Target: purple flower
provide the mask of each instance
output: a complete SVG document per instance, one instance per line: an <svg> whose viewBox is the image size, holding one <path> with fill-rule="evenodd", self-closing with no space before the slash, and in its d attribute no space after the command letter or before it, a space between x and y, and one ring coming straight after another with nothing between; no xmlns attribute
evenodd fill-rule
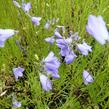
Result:
<svg viewBox="0 0 109 109"><path fill-rule="evenodd" d="M71 43L72 43L72 39L70 38L66 39L57 39L56 42L58 44L56 44L59 48L63 49L64 48L68 48Z"/></svg>
<svg viewBox="0 0 109 109"><path fill-rule="evenodd" d="M86 85L93 82L94 81L92 76L85 70L83 72L83 76L84 84Z"/></svg>
<svg viewBox="0 0 109 109"><path fill-rule="evenodd" d="M88 18L88 24L86 26L86 31L94 37L99 43L103 45L104 44L106 43L106 40L109 40L109 35L108 31L106 27L106 25L102 17L103 16L99 16L97 17L93 15L90 15Z"/></svg>
<svg viewBox="0 0 109 109"><path fill-rule="evenodd" d="M54 37L54 36L46 38L45 37L45 41L51 44L53 44L55 40Z"/></svg>
<svg viewBox="0 0 109 109"><path fill-rule="evenodd" d="M40 24L41 17L31 17L32 22L33 24L39 26L37 25L41 25Z"/></svg>
<svg viewBox="0 0 109 109"><path fill-rule="evenodd" d="M4 47L4 45L6 40L14 35L16 31L12 29L0 29L0 47Z"/></svg>
<svg viewBox="0 0 109 109"><path fill-rule="evenodd" d="M55 31L54 36L56 36L56 37L61 39L62 38L61 34L57 31Z"/></svg>
<svg viewBox="0 0 109 109"><path fill-rule="evenodd" d="M62 26L62 31L64 35L65 33L65 28L66 27Z"/></svg>
<svg viewBox="0 0 109 109"><path fill-rule="evenodd" d="M53 52L50 52L46 58L44 60L45 65L44 66L45 70L49 76L50 73L54 78L59 78L60 76L58 74L58 69L60 65L60 63L57 57L55 57Z"/></svg>
<svg viewBox="0 0 109 109"><path fill-rule="evenodd" d="M19 67L17 68L13 68L13 72L17 82L18 78L23 76L24 68Z"/></svg>
<svg viewBox="0 0 109 109"><path fill-rule="evenodd" d="M22 104L21 102L15 101L13 103L13 107L16 108L20 108Z"/></svg>
<svg viewBox="0 0 109 109"><path fill-rule="evenodd" d="M77 56L76 55L73 51L70 51L66 54L65 58L65 62L68 64L72 63Z"/></svg>
<svg viewBox="0 0 109 109"><path fill-rule="evenodd" d="M21 8L20 4L15 0L13 0L14 5L18 8Z"/></svg>
<svg viewBox="0 0 109 109"><path fill-rule="evenodd" d="M42 74L40 74L40 80L43 90L47 91L47 92L51 90L52 90L52 83L50 79L46 76Z"/></svg>
<svg viewBox="0 0 109 109"><path fill-rule="evenodd" d="M78 49L82 54L83 55L87 56L88 54L88 52L92 52L92 48L91 50L92 47L86 44L88 43L84 42L82 43L84 44L77 44L77 47Z"/></svg>
<svg viewBox="0 0 109 109"><path fill-rule="evenodd" d="M23 3L22 7L25 13L26 11L28 13L31 8L31 3L30 2L28 3Z"/></svg>
<svg viewBox="0 0 109 109"><path fill-rule="evenodd" d="M57 44L56 45L61 49L60 52L61 56L64 56L65 58L65 60L64 61L68 64L72 63L77 56L76 55L73 51L73 50L70 49L70 46L72 42L72 39L70 38L66 39L58 39L56 40Z"/></svg>

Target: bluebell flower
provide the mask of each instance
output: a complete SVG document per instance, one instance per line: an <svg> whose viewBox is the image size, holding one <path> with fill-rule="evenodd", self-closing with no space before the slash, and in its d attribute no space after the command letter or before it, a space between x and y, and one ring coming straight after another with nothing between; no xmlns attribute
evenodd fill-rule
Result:
<svg viewBox="0 0 109 109"><path fill-rule="evenodd" d="M16 101L13 102L13 107L16 108L20 108L22 104L22 103L16 100Z"/></svg>
<svg viewBox="0 0 109 109"><path fill-rule="evenodd" d="M16 100L16 96L13 96L12 101L12 107L15 108L20 108L22 104L21 102Z"/></svg>
<svg viewBox="0 0 109 109"><path fill-rule="evenodd" d="M62 37L62 35L57 31L55 31L54 36L56 36L56 37L61 39Z"/></svg>
<svg viewBox="0 0 109 109"><path fill-rule="evenodd" d="M69 45L72 43L72 39L70 38L66 39L57 39L56 42L58 44L56 44L59 48L63 49L64 48L69 48Z"/></svg>
<svg viewBox="0 0 109 109"><path fill-rule="evenodd" d="M62 33L65 34L65 28L66 27L62 26Z"/></svg>
<svg viewBox="0 0 109 109"><path fill-rule="evenodd" d="M14 32L18 32L12 29L0 29L0 47L4 47L5 41L11 37L16 33Z"/></svg>
<svg viewBox="0 0 109 109"><path fill-rule="evenodd" d="M52 90L52 83L50 79L46 76L42 74L40 74L40 80L43 90L48 92L48 91Z"/></svg>
<svg viewBox="0 0 109 109"><path fill-rule="evenodd" d="M44 40L49 43L52 44L53 44L55 40L54 37L54 36L46 38Z"/></svg>
<svg viewBox="0 0 109 109"><path fill-rule="evenodd" d="M18 78L23 76L23 73L25 69L20 67L16 68L13 68L13 72L17 82Z"/></svg>
<svg viewBox="0 0 109 109"><path fill-rule="evenodd" d="M57 57L55 57L53 52L50 52L46 58L44 60L44 64L45 62L44 68L48 75L50 75L51 73L52 77L57 78L59 78L60 77L58 73L58 69L61 63L59 61Z"/></svg>
<svg viewBox="0 0 109 109"><path fill-rule="evenodd" d="M85 69L83 72L83 80L85 85L86 85L93 82L94 80L92 76L93 75L90 75Z"/></svg>
<svg viewBox="0 0 109 109"><path fill-rule="evenodd" d="M83 55L87 56L88 54L88 52L92 52L92 47L90 46L85 42L82 43L84 44L77 44L77 48L82 54Z"/></svg>
<svg viewBox="0 0 109 109"><path fill-rule="evenodd" d="M41 24L40 23L41 17L31 17L32 23L37 26Z"/></svg>
<svg viewBox="0 0 109 109"><path fill-rule="evenodd" d="M68 64L72 63L77 56L73 51L69 50L65 56L65 60L64 61Z"/></svg>
<svg viewBox="0 0 109 109"><path fill-rule="evenodd" d="M23 3L22 8L24 11L25 12L27 12L28 13L31 8L31 3L29 2L27 3Z"/></svg>
<svg viewBox="0 0 109 109"><path fill-rule="evenodd" d="M72 63L77 56L76 55L73 51L74 50L71 50L70 46L72 42L72 38L69 38L65 39L57 39L56 42L57 44L56 45L61 49L60 52L61 56L65 57L64 61L68 64Z"/></svg>
<svg viewBox="0 0 109 109"><path fill-rule="evenodd" d="M108 31L106 27L106 25L102 17L103 16L99 16L97 17L93 15L90 15L88 18L88 24L86 26L86 31L96 39L99 43L103 45L104 44L105 44L107 40L108 42L109 38L109 34Z"/></svg>

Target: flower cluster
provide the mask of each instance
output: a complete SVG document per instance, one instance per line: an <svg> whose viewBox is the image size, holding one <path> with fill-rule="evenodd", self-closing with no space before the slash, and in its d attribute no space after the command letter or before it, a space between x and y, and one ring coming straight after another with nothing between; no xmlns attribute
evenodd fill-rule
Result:
<svg viewBox="0 0 109 109"><path fill-rule="evenodd" d="M83 44L79 44L78 41L80 39L78 35L79 34L74 33L76 34L69 34L71 35L67 38L66 39L64 35L63 36L60 34L58 30L55 30L55 32L53 36L51 37L45 38L45 41L51 43L49 44L53 44L56 40L56 44L60 50L60 54L63 58L64 56L64 61L68 64L72 63L75 59L77 56L74 52L73 47L76 46L76 50L79 50L82 54L83 55L87 56L88 54L88 52L92 52L92 49L91 48L93 47L89 46L84 40ZM63 33L64 34L65 32L65 30L64 26L61 26Z"/></svg>
<svg viewBox="0 0 109 109"><path fill-rule="evenodd" d="M40 79L42 86L42 88L46 91L48 91L52 89L52 84L48 77L46 77L50 75L54 78L60 78L59 74L58 73L58 69L60 65L60 63L57 57L55 57L53 52L50 52L46 58L42 61L43 65L42 63L43 66L42 66L44 70L41 72L44 74L40 74ZM47 76L44 75L45 71L46 73Z"/></svg>

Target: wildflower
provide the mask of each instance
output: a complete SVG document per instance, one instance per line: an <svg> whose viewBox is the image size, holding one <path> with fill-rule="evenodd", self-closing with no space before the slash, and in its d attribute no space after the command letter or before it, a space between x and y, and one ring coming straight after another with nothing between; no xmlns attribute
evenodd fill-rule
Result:
<svg viewBox="0 0 109 109"><path fill-rule="evenodd" d="M45 65L44 66L45 70L49 76L50 73L54 78L59 78L60 76L58 74L58 69L60 65L60 63L57 57L55 57L53 52L50 52L46 58L44 60Z"/></svg>
<svg viewBox="0 0 109 109"><path fill-rule="evenodd" d="M47 92L51 90L52 90L52 83L50 79L46 76L42 74L40 74L40 80L43 90L47 91Z"/></svg>
<svg viewBox="0 0 109 109"><path fill-rule="evenodd" d="M84 84L86 85L93 82L94 81L92 76L85 70L83 72L83 76Z"/></svg>
<svg viewBox="0 0 109 109"><path fill-rule="evenodd" d="M65 33L65 28L66 27L62 26L62 31L64 35Z"/></svg>
<svg viewBox="0 0 109 109"><path fill-rule="evenodd" d="M22 104L23 103L19 102L17 100L13 102L13 107L16 108L20 108Z"/></svg>
<svg viewBox="0 0 109 109"><path fill-rule="evenodd" d="M69 45L67 44L71 44L69 43L71 42L65 39L57 39L56 42L58 44L56 44L59 48L63 49L64 48L68 48Z"/></svg>
<svg viewBox="0 0 109 109"><path fill-rule="evenodd" d="M55 40L53 35L52 37L45 38L45 41L51 43L49 44L53 44Z"/></svg>
<svg viewBox="0 0 109 109"><path fill-rule="evenodd" d="M39 26L37 25L41 25L40 24L41 17L31 17L32 22L33 24Z"/></svg>
<svg viewBox="0 0 109 109"><path fill-rule="evenodd" d="M65 57L64 61L68 64L69 64L74 61L74 60L77 56L76 55L73 51L74 50L71 50L70 46L72 42L72 39L70 38L66 39L58 39L56 40L57 44L56 45L61 49L60 52L61 56L64 56Z"/></svg>
<svg viewBox="0 0 109 109"><path fill-rule="evenodd" d="M14 5L18 8L21 8L20 4L15 0L13 0Z"/></svg>
<svg viewBox="0 0 109 109"><path fill-rule="evenodd" d="M17 68L13 68L13 72L17 82L18 78L23 76L24 68L19 67Z"/></svg>
<svg viewBox="0 0 109 109"><path fill-rule="evenodd" d="M77 56L76 55L73 51L70 51L66 54L65 58L65 62L68 64L72 63Z"/></svg>
<svg viewBox="0 0 109 109"><path fill-rule="evenodd" d="M18 32L12 29L0 29L0 47L4 47L5 41L9 38L11 37L16 33L14 32Z"/></svg>
<svg viewBox="0 0 109 109"><path fill-rule="evenodd" d="M101 44L102 44L102 45L106 43L107 40L108 42L109 38L109 34L108 31L106 27L106 25L102 17L103 16L99 16L97 17L93 15L90 15L88 18L88 24L86 26L86 31L90 34Z"/></svg>
<svg viewBox="0 0 109 109"><path fill-rule="evenodd" d="M91 50L92 47L86 44L88 43L84 42L82 43L84 44L77 44L78 49L83 55L87 56L88 54L88 52L92 52L92 48Z"/></svg>
<svg viewBox="0 0 109 109"><path fill-rule="evenodd" d="M24 11L25 12L27 12L28 13L31 8L31 3L30 2L28 3L23 3L22 8Z"/></svg>
<svg viewBox="0 0 109 109"><path fill-rule="evenodd" d="M61 39L62 38L61 34L57 31L55 31L54 36L56 36L56 37Z"/></svg>

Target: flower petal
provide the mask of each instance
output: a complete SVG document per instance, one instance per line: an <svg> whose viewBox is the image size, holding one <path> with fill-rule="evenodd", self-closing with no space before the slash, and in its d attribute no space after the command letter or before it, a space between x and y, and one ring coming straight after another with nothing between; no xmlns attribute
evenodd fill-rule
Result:
<svg viewBox="0 0 109 109"><path fill-rule="evenodd" d="M39 26L40 24L41 17L31 17L32 23L35 25Z"/></svg>
<svg viewBox="0 0 109 109"><path fill-rule="evenodd" d="M42 74L40 74L40 80L43 90L48 91L52 90L52 83L49 79L49 78Z"/></svg>
<svg viewBox="0 0 109 109"><path fill-rule="evenodd" d="M84 84L87 85L88 83L92 83L94 81L92 76L85 70L83 72L83 76Z"/></svg>
<svg viewBox="0 0 109 109"><path fill-rule="evenodd" d="M106 43L106 40L109 40L109 35L108 31L106 27L106 25L102 17L100 16L97 17L93 15L90 15L88 18L88 24L86 26L86 31L94 37L99 43L103 45L104 44Z"/></svg>
<svg viewBox="0 0 109 109"><path fill-rule="evenodd" d="M22 77L23 75L24 68L19 67L17 68L13 68L13 72L16 79L17 81L18 79L18 77Z"/></svg>
<svg viewBox="0 0 109 109"><path fill-rule="evenodd" d="M28 3L23 3L23 6L22 7L24 11L28 13L31 8L31 3L30 2Z"/></svg>

